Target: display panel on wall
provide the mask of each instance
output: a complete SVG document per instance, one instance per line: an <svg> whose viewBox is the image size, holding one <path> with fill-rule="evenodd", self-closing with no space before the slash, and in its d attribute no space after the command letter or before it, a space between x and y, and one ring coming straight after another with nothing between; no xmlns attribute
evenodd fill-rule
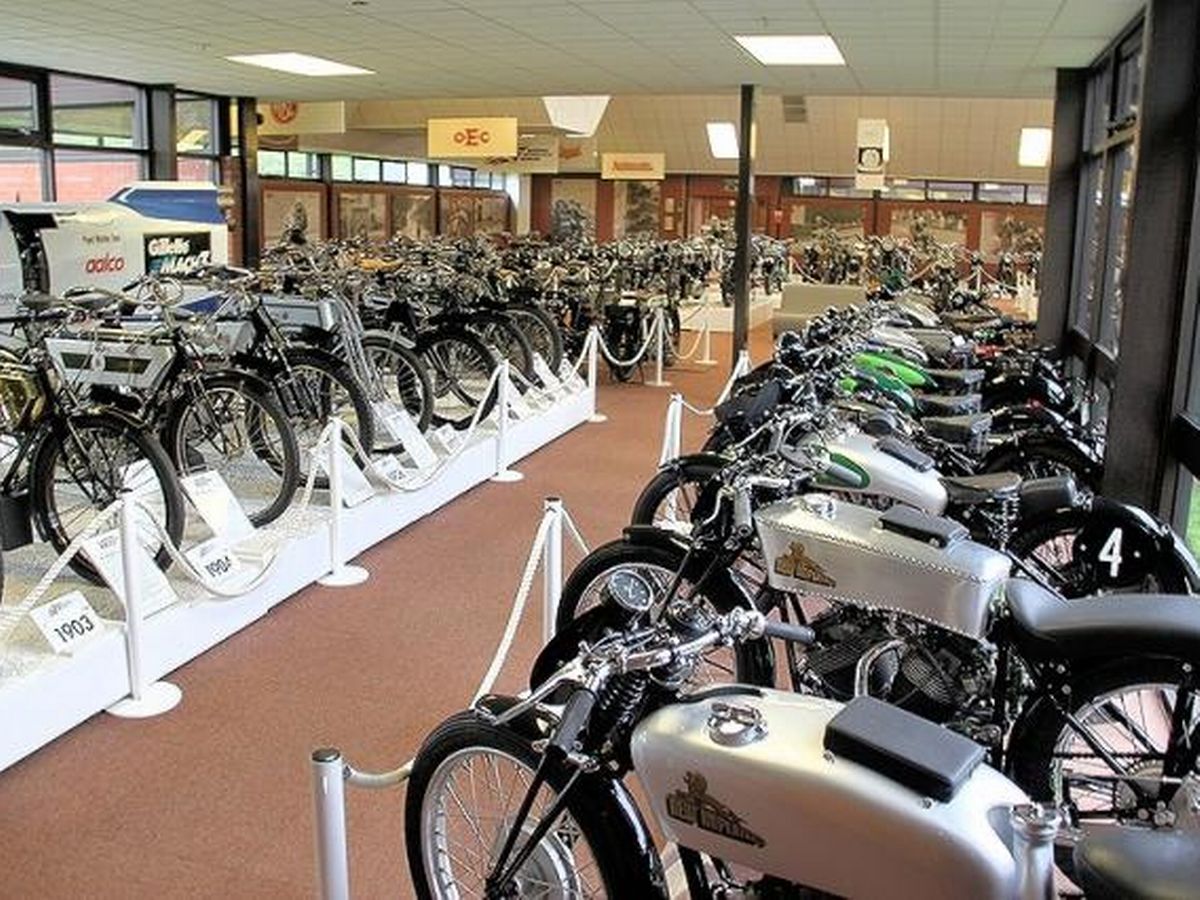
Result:
<svg viewBox="0 0 1200 900"><path fill-rule="evenodd" d="M656 239L659 234L659 217L661 190L661 181L621 181L614 184L614 237L619 239L623 237Z"/></svg>
<svg viewBox="0 0 1200 900"><path fill-rule="evenodd" d="M564 240L595 237L596 223L597 182L593 179L577 178L553 178L551 182L551 236L557 240Z"/></svg>
<svg viewBox="0 0 1200 900"><path fill-rule="evenodd" d="M308 240L319 240L324 237L322 224L324 219L324 195L322 189L316 188L309 190L281 189L264 185L262 193L262 228L264 245L268 246L279 242L285 233L290 230L303 235Z"/></svg>
<svg viewBox="0 0 1200 900"><path fill-rule="evenodd" d="M338 237L343 238L365 238L371 240L386 240L387 236L386 212L387 200L385 193L380 192L339 191L337 195L338 215Z"/></svg>
<svg viewBox="0 0 1200 900"><path fill-rule="evenodd" d="M806 240L832 230L840 239L862 238L865 233L865 209L861 204L847 205L834 205L800 202L789 203L788 225L790 238Z"/></svg>
<svg viewBox="0 0 1200 900"><path fill-rule="evenodd" d="M465 191L461 193L442 191L439 195L441 234L450 237L469 237L474 233L476 210L475 197Z"/></svg>
<svg viewBox="0 0 1200 900"><path fill-rule="evenodd" d="M995 262L1002 253L1020 253L1041 251L1044 239L1044 213L1040 210L985 210L981 213L980 228L980 249L988 262Z"/></svg>
<svg viewBox="0 0 1200 900"><path fill-rule="evenodd" d="M475 197L475 232L480 234L493 235L500 234L509 230L509 202L507 196L494 194Z"/></svg>
<svg viewBox="0 0 1200 900"><path fill-rule="evenodd" d="M394 193L390 196L392 229L393 234L420 240L433 236L436 228L435 195L433 191L404 191Z"/></svg>
<svg viewBox="0 0 1200 900"><path fill-rule="evenodd" d="M909 207L892 209L890 215L889 234L918 242L925 240L932 240L944 244L956 244L965 245L967 241L968 217L966 211L944 210L932 207Z"/></svg>

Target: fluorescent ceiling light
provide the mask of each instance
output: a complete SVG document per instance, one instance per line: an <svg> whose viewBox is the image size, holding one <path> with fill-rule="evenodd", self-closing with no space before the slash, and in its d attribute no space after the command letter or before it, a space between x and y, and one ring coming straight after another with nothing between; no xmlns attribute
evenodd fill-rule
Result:
<svg viewBox="0 0 1200 900"><path fill-rule="evenodd" d="M737 134L734 124L730 122L708 122L706 125L711 154L715 159L739 159L739 147Z"/></svg>
<svg viewBox="0 0 1200 900"><path fill-rule="evenodd" d="M226 56L226 60L301 75L317 77L376 74L371 70L301 53L291 52Z"/></svg>
<svg viewBox="0 0 1200 900"><path fill-rule="evenodd" d="M590 96L543 96L542 100L551 124L575 136L590 137L594 135L606 110L610 97L606 95L594 95Z"/></svg>
<svg viewBox="0 0 1200 900"><path fill-rule="evenodd" d="M764 65L785 65L838 66L845 65L845 61L833 38L827 35L744 35L734 37L740 45Z"/></svg>
<svg viewBox="0 0 1200 900"><path fill-rule="evenodd" d="M1044 167L1048 165L1051 151L1052 130L1048 127L1021 128L1018 164L1023 167Z"/></svg>

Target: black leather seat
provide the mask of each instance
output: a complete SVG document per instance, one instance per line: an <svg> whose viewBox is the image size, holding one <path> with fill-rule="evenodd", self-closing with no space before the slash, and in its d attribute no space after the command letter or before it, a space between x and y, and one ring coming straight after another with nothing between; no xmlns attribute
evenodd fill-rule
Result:
<svg viewBox="0 0 1200 900"><path fill-rule="evenodd" d="M1075 846L1074 857L1076 878L1089 900L1123 900L1140 897L1146 900L1182 900L1200 897L1200 836L1197 832L1114 826L1092 826Z"/></svg>
<svg viewBox="0 0 1200 900"><path fill-rule="evenodd" d="M1200 598L1180 595L1144 594L1114 594L1070 600L1027 579L1011 579L1006 586L1006 599L1016 627L1015 638L1023 653L1032 657L1077 659L1090 657L1153 652L1178 654L1190 659L1200 658Z"/></svg>
<svg viewBox="0 0 1200 900"><path fill-rule="evenodd" d="M1042 514L1053 510L1076 507L1081 500L1073 475L1061 475L1022 481L1019 492L1021 514L1029 516Z"/></svg>
<svg viewBox="0 0 1200 900"><path fill-rule="evenodd" d="M1017 496L1021 483L1021 477L1015 473L1001 472L973 476L951 477L943 477L942 482L947 491L950 504L961 506L972 505L992 500Z"/></svg>
<svg viewBox="0 0 1200 900"><path fill-rule="evenodd" d="M915 394L916 411L922 416L955 416L981 412L981 396L976 393L955 395L929 394Z"/></svg>
<svg viewBox="0 0 1200 900"><path fill-rule="evenodd" d="M925 372L941 389L955 391L962 391L980 384L983 380L985 373L983 369L949 369L927 368Z"/></svg>
<svg viewBox="0 0 1200 900"><path fill-rule="evenodd" d="M973 446L982 442L988 435L993 421L990 413L975 413L961 416L933 416L922 418L921 424L930 436L950 443Z"/></svg>
<svg viewBox="0 0 1200 900"><path fill-rule="evenodd" d="M28 309L35 312L42 312L60 306L64 305L63 301L59 298L49 294L41 292L30 292L22 295L19 299L19 303Z"/></svg>

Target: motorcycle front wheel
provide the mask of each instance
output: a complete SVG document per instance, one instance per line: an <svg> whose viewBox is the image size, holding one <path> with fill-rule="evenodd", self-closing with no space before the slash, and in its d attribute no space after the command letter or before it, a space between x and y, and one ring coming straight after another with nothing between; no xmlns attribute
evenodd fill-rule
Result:
<svg viewBox="0 0 1200 900"><path fill-rule="evenodd" d="M405 797L405 836L409 869L417 897L429 898L485 897L488 877L507 838L509 827L530 785L540 759L527 740L506 728L485 723L475 712L467 711L449 718L428 737L415 758ZM571 898L664 897L661 866L649 866L620 826L624 812L614 807L612 796L584 777L572 785L561 813L515 875L511 896L538 896ZM535 797L515 847L519 849L566 786L568 777L560 770L550 775Z"/></svg>

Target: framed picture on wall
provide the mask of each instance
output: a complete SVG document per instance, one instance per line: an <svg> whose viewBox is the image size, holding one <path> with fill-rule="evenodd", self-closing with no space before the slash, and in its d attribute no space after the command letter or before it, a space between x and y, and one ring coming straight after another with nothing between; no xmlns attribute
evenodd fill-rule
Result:
<svg viewBox="0 0 1200 900"><path fill-rule="evenodd" d="M490 194L477 197L475 215L475 233L490 235L500 234L509 230L509 201L507 195L498 195Z"/></svg>
<svg viewBox="0 0 1200 900"><path fill-rule="evenodd" d="M865 233L865 213L863 205L835 205L800 202L790 203L787 225L789 236L794 239L807 240L831 230L841 239L862 238Z"/></svg>
<svg viewBox="0 0 1200 900"><path fill-rule="evenodd" d="M321 189L306 190L286 189L264 186L262 190L262 235L264 247L279 243L285 232L290 230L293 234L302 235L308 242L323 240L324 195Z"/></svg>
<svg viewBox="0 0 1200 900"><path fill-rule="evenodd" d="M889 234L918 242L930 239L942 244L952 244L965 245L967 241L968 217L965 211L940 209L935 207L906 207L891 209Z"/></svg>
<svg viewBox="0 0 1200 900"><path fill-rule="evenodd" d="M631 181L614 181L614 238L631 237L658 238L658 227L661 185L658 181Z"/></svg>
<svg viewBox="0 0 1200 900"><path fill-rule="evenodd" d="M386 211L386 195L379 192L365 192L343 191L338 193L338 237L343 238L365 238L371 240L383 240L387 239Z"/></svg>
<svg viewBox="0 0 1200 900"><path fill-rule="evenodd" d="M596 208L597 180L588 178L553 178L551 182L551 236L558 240L594 238L596 231Z"/></svg>
<svg viewBox="0 0 1200 900"><path fill-rule="evenodd" d="M435 211L435 194L430 191L421 192L411 191L395 192L390 196L392 229L393 234L419 240L433 236L436 230Z"/></svg>
<svg viewBox="0 0 1200 900"><path fill-rule="evenodd" d="M469 237L475 232L475 197L468 193L454 193L442 191L439 196L441 219L441 234L452 237Z"/></svg>
<svg viewBox="0 0 1200 900"><path fill-rule="evenodd" d="M987 262L996 262L1002 253L1013 253L1040 252L1044 241L1045 223L1044 208L1033 210L985 210L981 213L980 228L980 248Z"/></svg>

